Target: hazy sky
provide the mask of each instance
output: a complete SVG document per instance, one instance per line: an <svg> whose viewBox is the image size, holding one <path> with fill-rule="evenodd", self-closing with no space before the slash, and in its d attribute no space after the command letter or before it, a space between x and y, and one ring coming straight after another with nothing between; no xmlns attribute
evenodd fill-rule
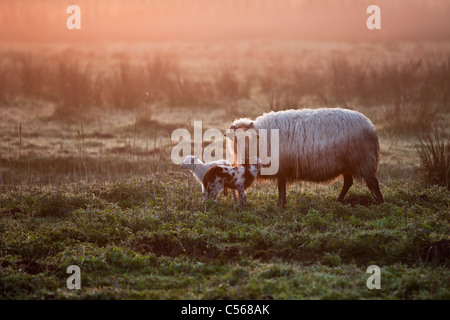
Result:
<svg viewBox="0 0 450 320"><path fill-rule="evenodd" d="M79 0L46 0L42 1L28 0L0 0L0 42L25 41L135 41L158 40L191 40L270 39L345 40L414 40L448 40L450 35L450 1L446 0L293 0ZM81 30L68 30L66 26L67 15L66 8L71 4L78 4L81 9ZM381 7L381 30L367 30L366 23L368 16L366 10L371 3Z"/></svg>

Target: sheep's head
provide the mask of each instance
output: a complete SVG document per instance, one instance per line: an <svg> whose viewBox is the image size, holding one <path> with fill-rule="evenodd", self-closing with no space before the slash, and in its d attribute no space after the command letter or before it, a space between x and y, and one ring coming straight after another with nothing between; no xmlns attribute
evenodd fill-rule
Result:
<svg viewBox="0 0 450 320"><path fill-rule="evenodd" d="M258 130L254 125L253 121L247 118L242 118L234 121L230 126L228 132L224 136L229 139L234 143L228 146L233 149L231 151L233 155L235 163L240 164L248 164L251 157L257 156L258 148Z"/></svg>

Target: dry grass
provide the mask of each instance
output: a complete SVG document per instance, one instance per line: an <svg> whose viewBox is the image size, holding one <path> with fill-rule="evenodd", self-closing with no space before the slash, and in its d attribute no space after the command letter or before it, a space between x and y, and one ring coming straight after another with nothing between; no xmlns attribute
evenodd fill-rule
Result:
<svg viewBox="0 0 450 320"><path fill-rule="evenodd" d="M82 110L91 107L133 109L144 107L147 91L153 103L161 103L169 107L206 107L227 105L248 99L267 105L276 110L308 104L349 107L362 106L384 106L386 123L389 128L427 127L443 109L448 109L450 96L447 89L450 85L450 56L444 44L439 52L432 46L417 52L415 47L403 49L399 52L381 45L373 45L370 50L362 45L355 45L352 51L345 46L313 47L300 44L292 48L261 43L250 55L245 49L238 49L234 52L210 57L219 49L213 46L195 60L187 50L199 53L186 45L165 52L147 51L138 54L129 52L87 51L62 50L53 52L29 51L3 51L0 55L0 73L6 80L0 87L0 100L4 102L19 97L46 100L58 104L61 117L69 109ZM273 51L267 54L268 47Z"/></svg>
<svg viewBox="0 0 450 320"><path fill-rule="evenodd" d="M438 126L436 123L432 130L421 135L419 135L418 140L417 152L419 155L425 180L429 183L445 186L450 189L450 137L445 130L443 125Z"/></svg>

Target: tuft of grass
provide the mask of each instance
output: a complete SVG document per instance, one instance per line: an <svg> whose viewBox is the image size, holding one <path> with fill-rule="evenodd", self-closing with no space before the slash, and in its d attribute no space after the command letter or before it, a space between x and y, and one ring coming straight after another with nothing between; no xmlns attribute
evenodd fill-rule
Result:
<svg viewBox="0 0 450 320"><path fill-rule="evenodd" d="M421 165L424 175L425 182L445 186L450 189L450 136L446 134L444 126L435 124L432 130L424 133L418 136L418 143L416 147L417 152L420 158Z"/></svg>

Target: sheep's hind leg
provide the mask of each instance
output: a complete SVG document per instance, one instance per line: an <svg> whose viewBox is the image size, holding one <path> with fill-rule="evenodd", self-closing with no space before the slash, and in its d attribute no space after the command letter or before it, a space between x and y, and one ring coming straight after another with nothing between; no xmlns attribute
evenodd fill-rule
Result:
<svg viewBox="0 0 450 320"><path fill-rule="evenodd" d="M345 196L350 188L353 184L353 178L351 174L351 173L346 172L343 174L344 182L341 192L336 201L342 203Z"/></svg>
<svg viewBox="0 0 450 320"><path fill-rule="evenodd" d="M366 178L365 179L366 183L372 195L375 199L377 203L377 204L381 204L385 201L384 200L383 196L379 187L379 183L377 178L373 176L374 177Z"/></svg>

